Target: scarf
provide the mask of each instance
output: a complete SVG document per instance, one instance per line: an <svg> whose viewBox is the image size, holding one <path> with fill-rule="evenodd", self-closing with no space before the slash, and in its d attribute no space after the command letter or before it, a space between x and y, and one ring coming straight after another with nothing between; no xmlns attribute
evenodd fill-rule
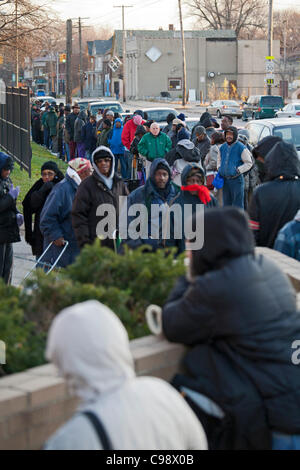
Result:
<svg viewBox="0 0 300 470"><path fill-rule="evenodd" d="M209 190L204 186L202 185L193 184L195 185L181 186L181 190L184 191L194 191L198 192L198 196L201 202L206 205L207 203L211 201L211 198Z"/></svg>

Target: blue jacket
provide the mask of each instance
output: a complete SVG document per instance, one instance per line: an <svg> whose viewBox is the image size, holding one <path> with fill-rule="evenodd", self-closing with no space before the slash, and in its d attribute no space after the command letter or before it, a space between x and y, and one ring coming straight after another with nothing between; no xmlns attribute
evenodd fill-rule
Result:
<svg viewBox="0 0 300 470"><path fill-rule="evenodd" d="M123 129L122 119L118 118L117 118L114 123L114 127L113 128L109 134L108 139L108 143L110 148L114 155L123 155L124 153L125 148L123 144L122 143L121 137ZM119 122L122 124L120 128L117 128L116 125L117 122Z"/></svg>
<svg viewBox="0 0 300 470"><path fill-rule="evenodd" d="M41 213L40 222L40 229L44 238L44 249L53 241L62 237L69 242L69 245L57 266L65 267L74 262L75 257L80 253L72 226L71 210L77 189L77 184L67 174L64 179L54 187L47 199ZM41 261L53 264L63 248L52 245Z"/></svg>
<svg viewBox="0 0 300 470"><path fill-rule="evenodd" d="M299 261L300 261L300 210L299 210L294 220L287 223L279 232L275 241L274 248L276 250Z"/></svg>
<svg viewBox="0 0 300 470"><path fill-rule="evenodd" d="M154 235L151 233L151 205L158 205L160 206L166 203L170 206L178 191L171 181L171 171L165 159L158 158L153 161L150 170L150 175L144 186L138 188L130 194L127 200L128 209L134 204L142 204L146 206L148 213L148 232L149 238L147 239L130 240L128 243L130 247L135 248L143 244L151 245L155 249L167 246L174 246L178 244L171 238L168 240L163 240L162 225L162 216L160 215L158 223L159 223L159 239L154 239L150 237ZM158 193L153 182L154 175L158 165L163 162L168 169L170 177L168 184L169 190L166 194L165 198ZM128 225L135 219L135 216L127 216ZM172 226L170 232L173 233Z"/></svg>
<svg viewBox="0 0 300 470"><path fill-rule="evenodd" d="M237 169L240 166L244 164L241 158L242 153L246 148L241 142L237 141L229 146L226 142L220 146L221 164L219 170L220 175L223 177L227 177L238 176Z"/></svg>
<svg viewBox="0 0 300 470"><path fill-rule="evenodd" d="M97 142L96 133L96 123L93 125L89 122L83 126L81 130L81 140L85 145L85 149L91 153L95 150Z"/></svg>

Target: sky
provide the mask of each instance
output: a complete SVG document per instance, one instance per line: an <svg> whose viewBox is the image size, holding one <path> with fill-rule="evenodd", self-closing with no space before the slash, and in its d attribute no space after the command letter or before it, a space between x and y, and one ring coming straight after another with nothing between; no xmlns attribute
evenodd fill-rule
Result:
<svg viewBox="0 0 300 470"><path fill-rule="evenodd" d="M122 25L122 8L114 8L114 5L132 5L132 8L125 8L125 29L152 29L156 30L160 27L167 30L169 24L174 24L175 28L179 30L178 5L178 0L105 0L53 0L48 2L63 20L81 16L82 18L89 17L82 22L85 24L92 24L96 26L110 27L112 29L121 29ZM274 0L274 9L278 9L295 7L300 10L300 0ZM184 29L191 29L194 22L193 18L187 16L187 8L183 7L183 16Z"/></svg>

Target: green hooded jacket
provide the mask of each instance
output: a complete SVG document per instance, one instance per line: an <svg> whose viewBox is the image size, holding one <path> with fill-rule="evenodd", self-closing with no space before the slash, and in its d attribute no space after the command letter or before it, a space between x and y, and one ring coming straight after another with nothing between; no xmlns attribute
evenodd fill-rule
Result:
<svg viewBox="0 0 300 470"><path fill-rule="evenodd" d="M153 136L150 132L144 135L141 139L138 145L138 150L141 155L145 156L148 160L152 161L157 158L165 158L166 153L170 151L172 147L172 143L170 138L164 133L160 132L157 137Z"/></svg>

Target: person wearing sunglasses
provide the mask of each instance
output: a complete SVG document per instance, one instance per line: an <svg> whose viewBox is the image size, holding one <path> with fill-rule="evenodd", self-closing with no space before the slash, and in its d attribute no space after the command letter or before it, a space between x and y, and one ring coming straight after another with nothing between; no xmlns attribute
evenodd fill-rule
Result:
<svg viewBox="0 0 300 470"><path fill-rule="evenodd" d="M57 165L54 161L48 161L41 166L41 177L31 188L26 195L22 203L25 223L25 241L31 246L33 255L39 258L43 252L43 236L39 228L40 220L40 215L41 213L47 198L54 186L64 178L63 174L59 169ZM32 229L32 223L33 215L35 215L34 220L34 226Z"/></svg>

